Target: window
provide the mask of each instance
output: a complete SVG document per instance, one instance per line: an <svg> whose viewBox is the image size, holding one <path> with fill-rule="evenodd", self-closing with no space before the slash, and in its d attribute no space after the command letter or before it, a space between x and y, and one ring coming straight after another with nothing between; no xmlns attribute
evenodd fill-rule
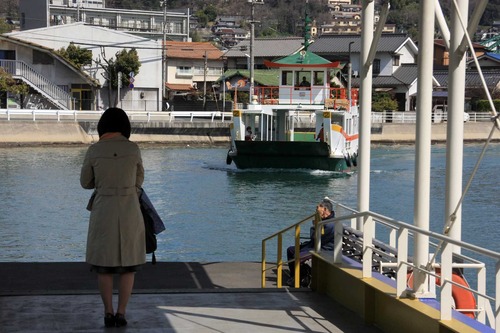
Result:
<svg viewBox="0 0 500 333"><path fill-rule="evenodd" d="M324 72L322 71L314 71L314 76L313 85L323 85L325 81L324 78Z"/></svg>
<svg viewBox="0 0 500 333"><path fill-rule="evenodd" d="M193 71L192 67L184 66L178 66L177 69L176 74L179 76L191 76L193 75Z"/></svg>
<svg viewBox="0 0 500 333"><path fill-rule="evenodd" d="M293 79L292 72L290 71L283 71L282 74L281 85L285 85L289 86L293 85Z"/></svg>
<svg viewBox="0 0 500 333"><path fill-rule="evenodd" d="M300 90L309 90L311 86L311 72L307 71L298 71L294 73L296 74L295 78L295 86Z"/></svg>
<svg viewBox="0 0 500 333"><path fill-rule="evenodd" d="M380 59L374 59L372 73L373 75L377 75L380 74Z"/></svg>
<svg viewBox="0 0 500 333"><path fill-rule="evenodd" d="M398 55L394 55L392 59L393 59L393 66L399 66L400 64L400 56Z"/></svg>

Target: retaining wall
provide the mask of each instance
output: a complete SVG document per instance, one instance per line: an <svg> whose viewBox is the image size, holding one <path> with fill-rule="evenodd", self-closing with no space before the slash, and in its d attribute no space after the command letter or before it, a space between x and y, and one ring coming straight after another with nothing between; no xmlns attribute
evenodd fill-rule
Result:
<svg viewBox="0 0 500 333"><path fill-rule="evenodd" d="M98 140L95 122L85 122L23 121L6 121L0 123L0 145L74 144L89 144ZM230 122L206 122L168 122L132 123L132 131L131 140L138 142L184 144L190 143L195 144L224 144L230 142ZM371 141L375 143L415 143L416 124L400 124L388 123L372 128ZM493 124L489 122L465 123L464 142L484 141L488 137ZM446 142L446 124L432 124L432 142ZM500 130L495 130L493 140L500 141Z"/></svg>

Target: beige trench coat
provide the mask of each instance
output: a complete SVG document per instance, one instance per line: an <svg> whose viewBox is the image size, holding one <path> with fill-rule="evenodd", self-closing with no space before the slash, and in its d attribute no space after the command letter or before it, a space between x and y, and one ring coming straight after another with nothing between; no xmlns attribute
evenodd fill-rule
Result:
<svg viewBox="0 0 500 333"><path fill-rule="evenodd" d="M141 265L146 262L145 232L143 219L140 208L137 190L141 187L144 179L144 171L140 151L137 145L123 136L119 136L99 141L88 148L82 167L80 179L82 188L91 189L95 188L96 194L91 211L87 242L86 261L92 265L109 267Z"/></svg>

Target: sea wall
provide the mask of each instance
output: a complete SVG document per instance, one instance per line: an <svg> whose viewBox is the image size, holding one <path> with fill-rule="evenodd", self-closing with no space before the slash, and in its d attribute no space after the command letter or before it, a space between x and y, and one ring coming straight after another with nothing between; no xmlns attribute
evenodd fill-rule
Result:
<svg viewBox="0 0 500 333"><path fill-rule="evenodd" d="M95 122L80 122L28 121L2 121L0 125L0 145L29 145L52 144L90 144L96 141L98 137ZM133 123L131 140L138 142L149 143L190 144L205 144L209 145L224 144L230 142L230 122L202 122L165 122ZM372 128L371 143L394 144L392 143L411 144L415 142L416 124L402 124L389 123L385 124L379 124ZM464 124L464 141L469 142L483 141L488 137L493 124L489 122L470 122ZM432 142L445 142L447 128L445 124L432 124ZM495 130L493 140L500 141L500 131Z"/></svg>

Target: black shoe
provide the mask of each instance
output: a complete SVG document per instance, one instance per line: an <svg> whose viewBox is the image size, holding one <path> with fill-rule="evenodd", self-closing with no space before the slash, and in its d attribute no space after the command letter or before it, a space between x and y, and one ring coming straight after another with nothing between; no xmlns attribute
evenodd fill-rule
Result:
<svg viewBox="0 0 500 333"><path fill-rule="evenodd" d="M126 326L127 324L127 320L126 320L124 315L119 313L116 313L115 318L115 326L118 327Z"/></svg>
<svg viewBox="0 0 500 333"><path fill-rule="evenodd" d="M104 319L105 327L114 327L115 325L115 316L111 313L106 313Z"/></svg>

